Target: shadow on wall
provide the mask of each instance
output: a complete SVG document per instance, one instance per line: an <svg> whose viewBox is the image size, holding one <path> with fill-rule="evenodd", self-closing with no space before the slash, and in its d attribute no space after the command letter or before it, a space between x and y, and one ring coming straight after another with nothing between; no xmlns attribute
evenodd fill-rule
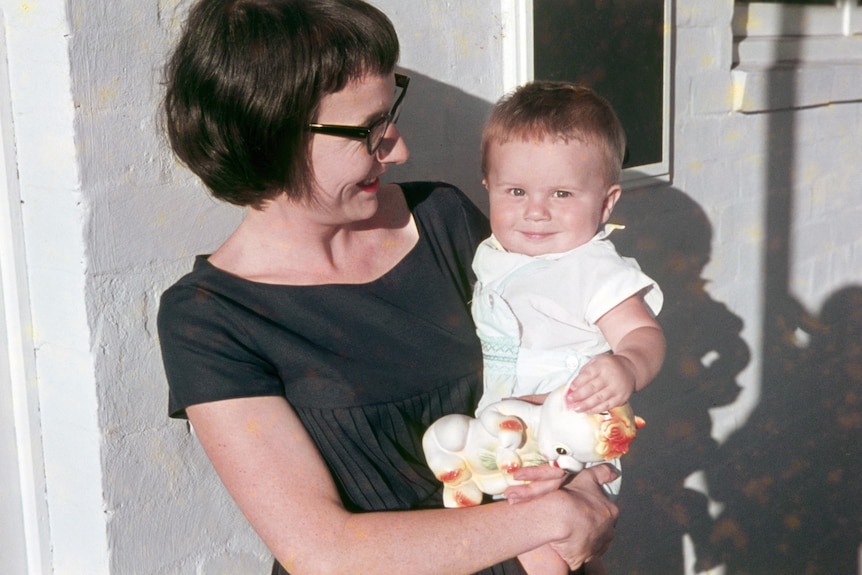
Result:
<svg viewBox="0 0 862 575"><path fill-rule="evenodd" d="M735 379L751 358L748 347L740 337L743 321L707 294L701 274L710 257L711 226L703 210L683 192L669 187L625 192L611 220L627 227L612 238L621 254L636 257L643 269L661 285L666 303L658 319L666 334L668 351L664 367L653 383L632 399L633 407L647 422L624 460L623 488L618 502L621 511L616 540L606 558L609 573L670 575L684 573L681 538L687 532L697 541L708 541L713 522L707 497L683 486L689 476L708 467L717 457L719 446L711 436L712 424L708 409L733 403L740 391Z"/></svg>
<svg viewBox="0 0 862 575"><path fill-rule="evenodd" d="M441 180L460 187L486 214L488 204L485 191L481 184L480 145L482 128L491 108L492 103L408 69L404 71L411 77L409 90L401 111L398 127L411 152L410 160L405 165L389 167L386 177L387 181Z"/></svg>
<svg viewBox="0 0 862 575"><path fill-rule="evenodd" d="M669 575L685 573L681 538L687 533L695 544L696 573L724 564L727 575L856 574L862 531L862 492L857 485L862 468L858 453L862 432L862 286L851 286L834 293L816 318L809 316L782 290L774 294L765 353L761 398L748 423L721 445L712 439L709 409L732 403L738 395L737 376L749 361L750 351L740 336L743 321L707 294L700 274L710 258L711 227L701 208L682 192L670 187L625 193L612 219L628 227L613 236L620 253L636 257L645 271L661 284L667 300L659 319L668 340L667 361L655 382L632 400L637 412L648 421L624 462L626 479L618 502L621 512L617 537L605 560L610 573ZM687 477L696 472L703 473L716 507L702 494L685 486ZM793 336L798 328L811 335L806 346Z"/></svg>
<svg viewBox="0 0 862 575"><path fill-rule="evenodd" d="M862 285L840 289L827 300L817 318L800 315L793 302L787 300L786 315L778 315L774 333L784 336L785 345L780 349L773 348L769 359L774 368L763 380L761 398L747 425L724 444L708 472L713 497L726 505L711 531L710 552L715 561L727 564L729 575L804 573L810 575L857 574L859 548L862 541L862 492L859 481L862 465L858 452L862 435ZM780 319L802 317L802 328L812 336L807 346L794 345L793 324Z"/></svg>

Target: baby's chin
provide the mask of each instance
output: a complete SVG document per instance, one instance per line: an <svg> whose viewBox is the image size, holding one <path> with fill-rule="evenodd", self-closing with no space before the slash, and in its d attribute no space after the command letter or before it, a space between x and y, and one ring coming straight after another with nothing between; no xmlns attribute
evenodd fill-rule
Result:
<svg viewBox="0 0 862 575"><path fill-rule="evenodd" d="M529 256L537 256L566 253L579 247L586 244L586 241L576 240L559 241L562 240L554 234L524 233L518 233L516 238L507 241L498 239L501 245L507 252L523 254Z"/></svg>

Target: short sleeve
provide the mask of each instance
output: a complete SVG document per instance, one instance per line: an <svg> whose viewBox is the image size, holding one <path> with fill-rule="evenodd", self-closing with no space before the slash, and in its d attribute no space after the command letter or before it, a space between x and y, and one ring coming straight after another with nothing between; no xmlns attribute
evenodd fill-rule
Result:
<svg viewBox="0 0 862 575"><path fill-rule="evenodd" d="M158 317L158 327L163 361L169 385L169 412L172 417L185 417L185 408L195 404L241 397L284 395L283 386L274 369L267 361L252 351L255 347L253 340L242 328L241 322L233 317L229 308L220 301L221 297L204 288L188 285L176 285L163 294Z"/></svg>
<svg viewBox="0 0 862 575"><path fill-rule="evenodd" d="M588 268L595 284L592 294L586 309L586 320L593 324L606 313L630 297L640 293L643 297L646 304L655 316L659 314L663 304L663 294L656 282L642 272L636 260L617 255L610 242L605 241L601 243L613 251L593 260Z"/></svg>

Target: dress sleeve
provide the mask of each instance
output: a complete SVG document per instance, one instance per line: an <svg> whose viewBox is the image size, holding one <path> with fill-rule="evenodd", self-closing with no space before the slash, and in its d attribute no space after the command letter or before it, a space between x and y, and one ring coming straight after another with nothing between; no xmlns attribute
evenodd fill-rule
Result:
<svg viewBox="0 0 862 575"><path fill-rule="evenodd" d="M158 329L163 360L169 386L169 412L172 417L185 417L185 408L195 404L241 397L284 395L283 386L274 369L263 357L254 352L255 346L253 338L242 329L242 325L219 296L208 290L192 285L176 285L163 294L158 315Z"/></svg>

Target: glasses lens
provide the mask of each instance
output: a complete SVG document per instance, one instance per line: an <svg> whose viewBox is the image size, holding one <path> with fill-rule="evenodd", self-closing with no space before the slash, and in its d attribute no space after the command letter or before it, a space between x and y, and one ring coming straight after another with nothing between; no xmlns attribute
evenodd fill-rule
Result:
<svg viewBox="0 0 862 575"><path fill-rule="evenodd" d="M370 131L367 138L368 151L372 155L376 153L383 141L390 125L397 122L403 97L406 90L406 83L404 86L398 85L398 90L393 107L385 117L381 118L369 127Z"/></svg>
<svg viewBox="0 0 862 575"><path fill-rule="evenodd" d="M376 153L383 141L386 133L391 122L389 114L374 123L369 129L370 131L367 138L367 142L369 153L372 154Z"/></svg>

